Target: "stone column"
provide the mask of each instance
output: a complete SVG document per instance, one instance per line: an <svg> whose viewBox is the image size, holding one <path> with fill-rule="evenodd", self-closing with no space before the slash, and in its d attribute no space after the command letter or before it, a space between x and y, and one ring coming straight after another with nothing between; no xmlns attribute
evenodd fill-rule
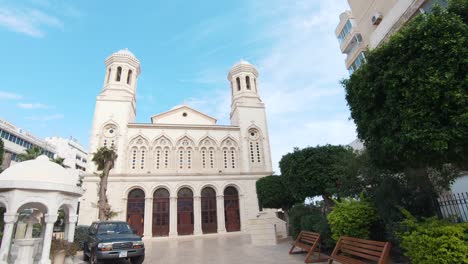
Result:
<svg viewBox="0 0 468 264"><path fill-rule="evenodd" d="M225 225L224 203L224 196L222 195L218 195L217 198L217 219L218 233L224 233L226 232Z"/></svg>
<svg viewBox="0 0 468 264"><path fill-rule="evenodd" d="M4 216L4 230L3 235L0 252L0 263L3 264L7 264L8 258L9 253L12 240L14 225L18 219L18 214L9 214L5 213Z"/></svg>
<svg viewBox="0 0 468 264"><path fill-rule="evenodd" d="M169 215L170 213L170 219L169 236L171 237L176 236L178 235L177 230L177 197L170 197L170 210Z"/></svg>
<svg viewBox="0 0 468 264"><path fill-rule="evenodd" d="M43 243L42 252L41 258L38 264L50 264L51 262L50 257L49 259L53 229L54 224L57 220L57 215L53 215L47 214L45 216L45 222L46 224Z"/></svg>
<svg viewBox="0 0 468 264"><path fill-rule="evenodd" d="M146 197L145 200L145 205L144 224L144 237L148 238L152 237L152 220L153 212L152 208L153 204L153 197Z"/></svg>
<svg viewBox="0 0 468 264"><path fill-rule="evenodd" d="M128 221L127 217L128 211L127 213L128 198L126 197L122 199L122 208L123 213L121 217L121 220L126 222Z"/></svg>
<svg viewBox="0 0 468 264"><path fill-rule="evenodd" d="M194 208L193 206L194 212L194 235L198 235L202 234L201 217L201 197L199 196L195 196L193 200L194 202Z"/></svg>
<svg viewBox="0 0 468 264"><path fill-rule="evenodd" d="M240 231L247 231L247 228L246 213L247 215L244 196L243 194L239 194L239 205L240 221L241 227Z"/></svg>
<svg viewBox="0 0 468 264"><path fill-rule="evenodd" d="M70 242L73 242L74 240L75 229L77 220L78 220L78 215L71 215L68 218L67 222L66 220L66 226L64 239L65 239Z"/></svg>

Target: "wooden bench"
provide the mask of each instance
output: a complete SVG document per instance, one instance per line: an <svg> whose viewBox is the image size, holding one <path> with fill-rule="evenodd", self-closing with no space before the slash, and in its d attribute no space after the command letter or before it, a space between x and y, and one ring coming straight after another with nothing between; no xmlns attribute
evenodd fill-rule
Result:
<svg viewBox="0 0 468 264"><path fill-rule="evenodd" d="M384 242L360 239L349 237L342 236L339 240L334 249L329 259L328 264L332 264L334 260L339 262L342 264L367 264L371 261L380 264L387 264L389 260L389 256L391 245L389 242Z"/></svg>
<svg viewBox="0 0 468 264"><path fill-rule="evenodd" d="M307 263L322 262L327 260L329 258L321 258L320 255L320 234L306 231L301 231L294 242L293 243L291 248L289 252L289 254L296 254L301 252L293 252L294 248L299 248L306 251L307 253L304 262ZM318 252L318 259L313 260L309 258L311 258L314 252Z"/></svg>

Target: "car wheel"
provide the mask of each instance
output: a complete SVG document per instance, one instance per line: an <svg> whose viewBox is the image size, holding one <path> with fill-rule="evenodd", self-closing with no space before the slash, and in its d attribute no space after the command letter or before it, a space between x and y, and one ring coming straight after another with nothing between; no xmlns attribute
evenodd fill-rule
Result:
<svg viewBox="0 0 468 264"><path fill-rule="evenodd" d="M142 256L134 257L130 258L131 264L142 264L144 260L145 256L144 255Z"/></svg>
<svg viewBox="0 0 468 264"><path fill-rule="evenodd" d="M90 258L89 260L90 264L98 264L98 261L97 256L95 252L95 250L91 250L90 254Z"/></svg>
<svg viewBox="0 0 468 264"><path fill-rule="evenodd" d="M84 243L83 250L83 260L85 261L89 261L89 256L87 255L88 253L88 249L87 251L88 246L85 244Z"/></svg>

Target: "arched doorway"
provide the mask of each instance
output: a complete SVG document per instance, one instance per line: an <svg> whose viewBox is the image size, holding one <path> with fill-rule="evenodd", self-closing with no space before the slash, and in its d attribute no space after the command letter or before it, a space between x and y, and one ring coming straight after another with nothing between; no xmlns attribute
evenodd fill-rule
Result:
<svg viewBox="0 0 468 264"><path fill-rule="evenodd" d="M202 190L201 195L202 225L202 229L203 233L217 233L217 220L216 197L216 193L214 189L210 187L206 187Z"/></svg>
<svg viewBox="0 0 468 264"><path fill-rule="evenodd" d="M177 205L177 229L178 235L189 235L193 234L194 228L193 205L193 192L188 188L183 188L178 192Z"/></svg>
<svg viewBox="0 0 468 264"><path fill-rule="evenodd" d="M144 192L140 189L135 189L130 192L128 196L127 209L127 221L131 228L136 231L137 235L142 236L144 228L144 220L145 196Z"/></svg>
<svg viewBox="0 0 468 264"><path fill-rule="evenodd" d="M237 189L229 185L224 191L224 195L225 221L226 231L229 232L240 231L240 218L239 201L239 197Z"/></svg>
<svg viewBox="0 0 468 264"><path fill-rule="evenodd" d="M165 188L160 188L155 191L153 197L153 215L152 232L153 236L169 236L169 222L170 206L169 201L170 199L168 190L164 189Z"/></svg>

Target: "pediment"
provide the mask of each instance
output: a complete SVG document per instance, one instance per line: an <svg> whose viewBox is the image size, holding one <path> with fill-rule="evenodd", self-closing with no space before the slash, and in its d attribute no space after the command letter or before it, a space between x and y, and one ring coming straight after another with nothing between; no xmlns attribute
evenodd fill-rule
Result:
<svg viewBox="0 0 468 264"><path fill-rule="evenodd" d="M215 125L217 121L216 119L210 116L200 112L186 105L177 106L168 111L152 116L151 120L153 124L177 124L198 125Z"/></svg>

